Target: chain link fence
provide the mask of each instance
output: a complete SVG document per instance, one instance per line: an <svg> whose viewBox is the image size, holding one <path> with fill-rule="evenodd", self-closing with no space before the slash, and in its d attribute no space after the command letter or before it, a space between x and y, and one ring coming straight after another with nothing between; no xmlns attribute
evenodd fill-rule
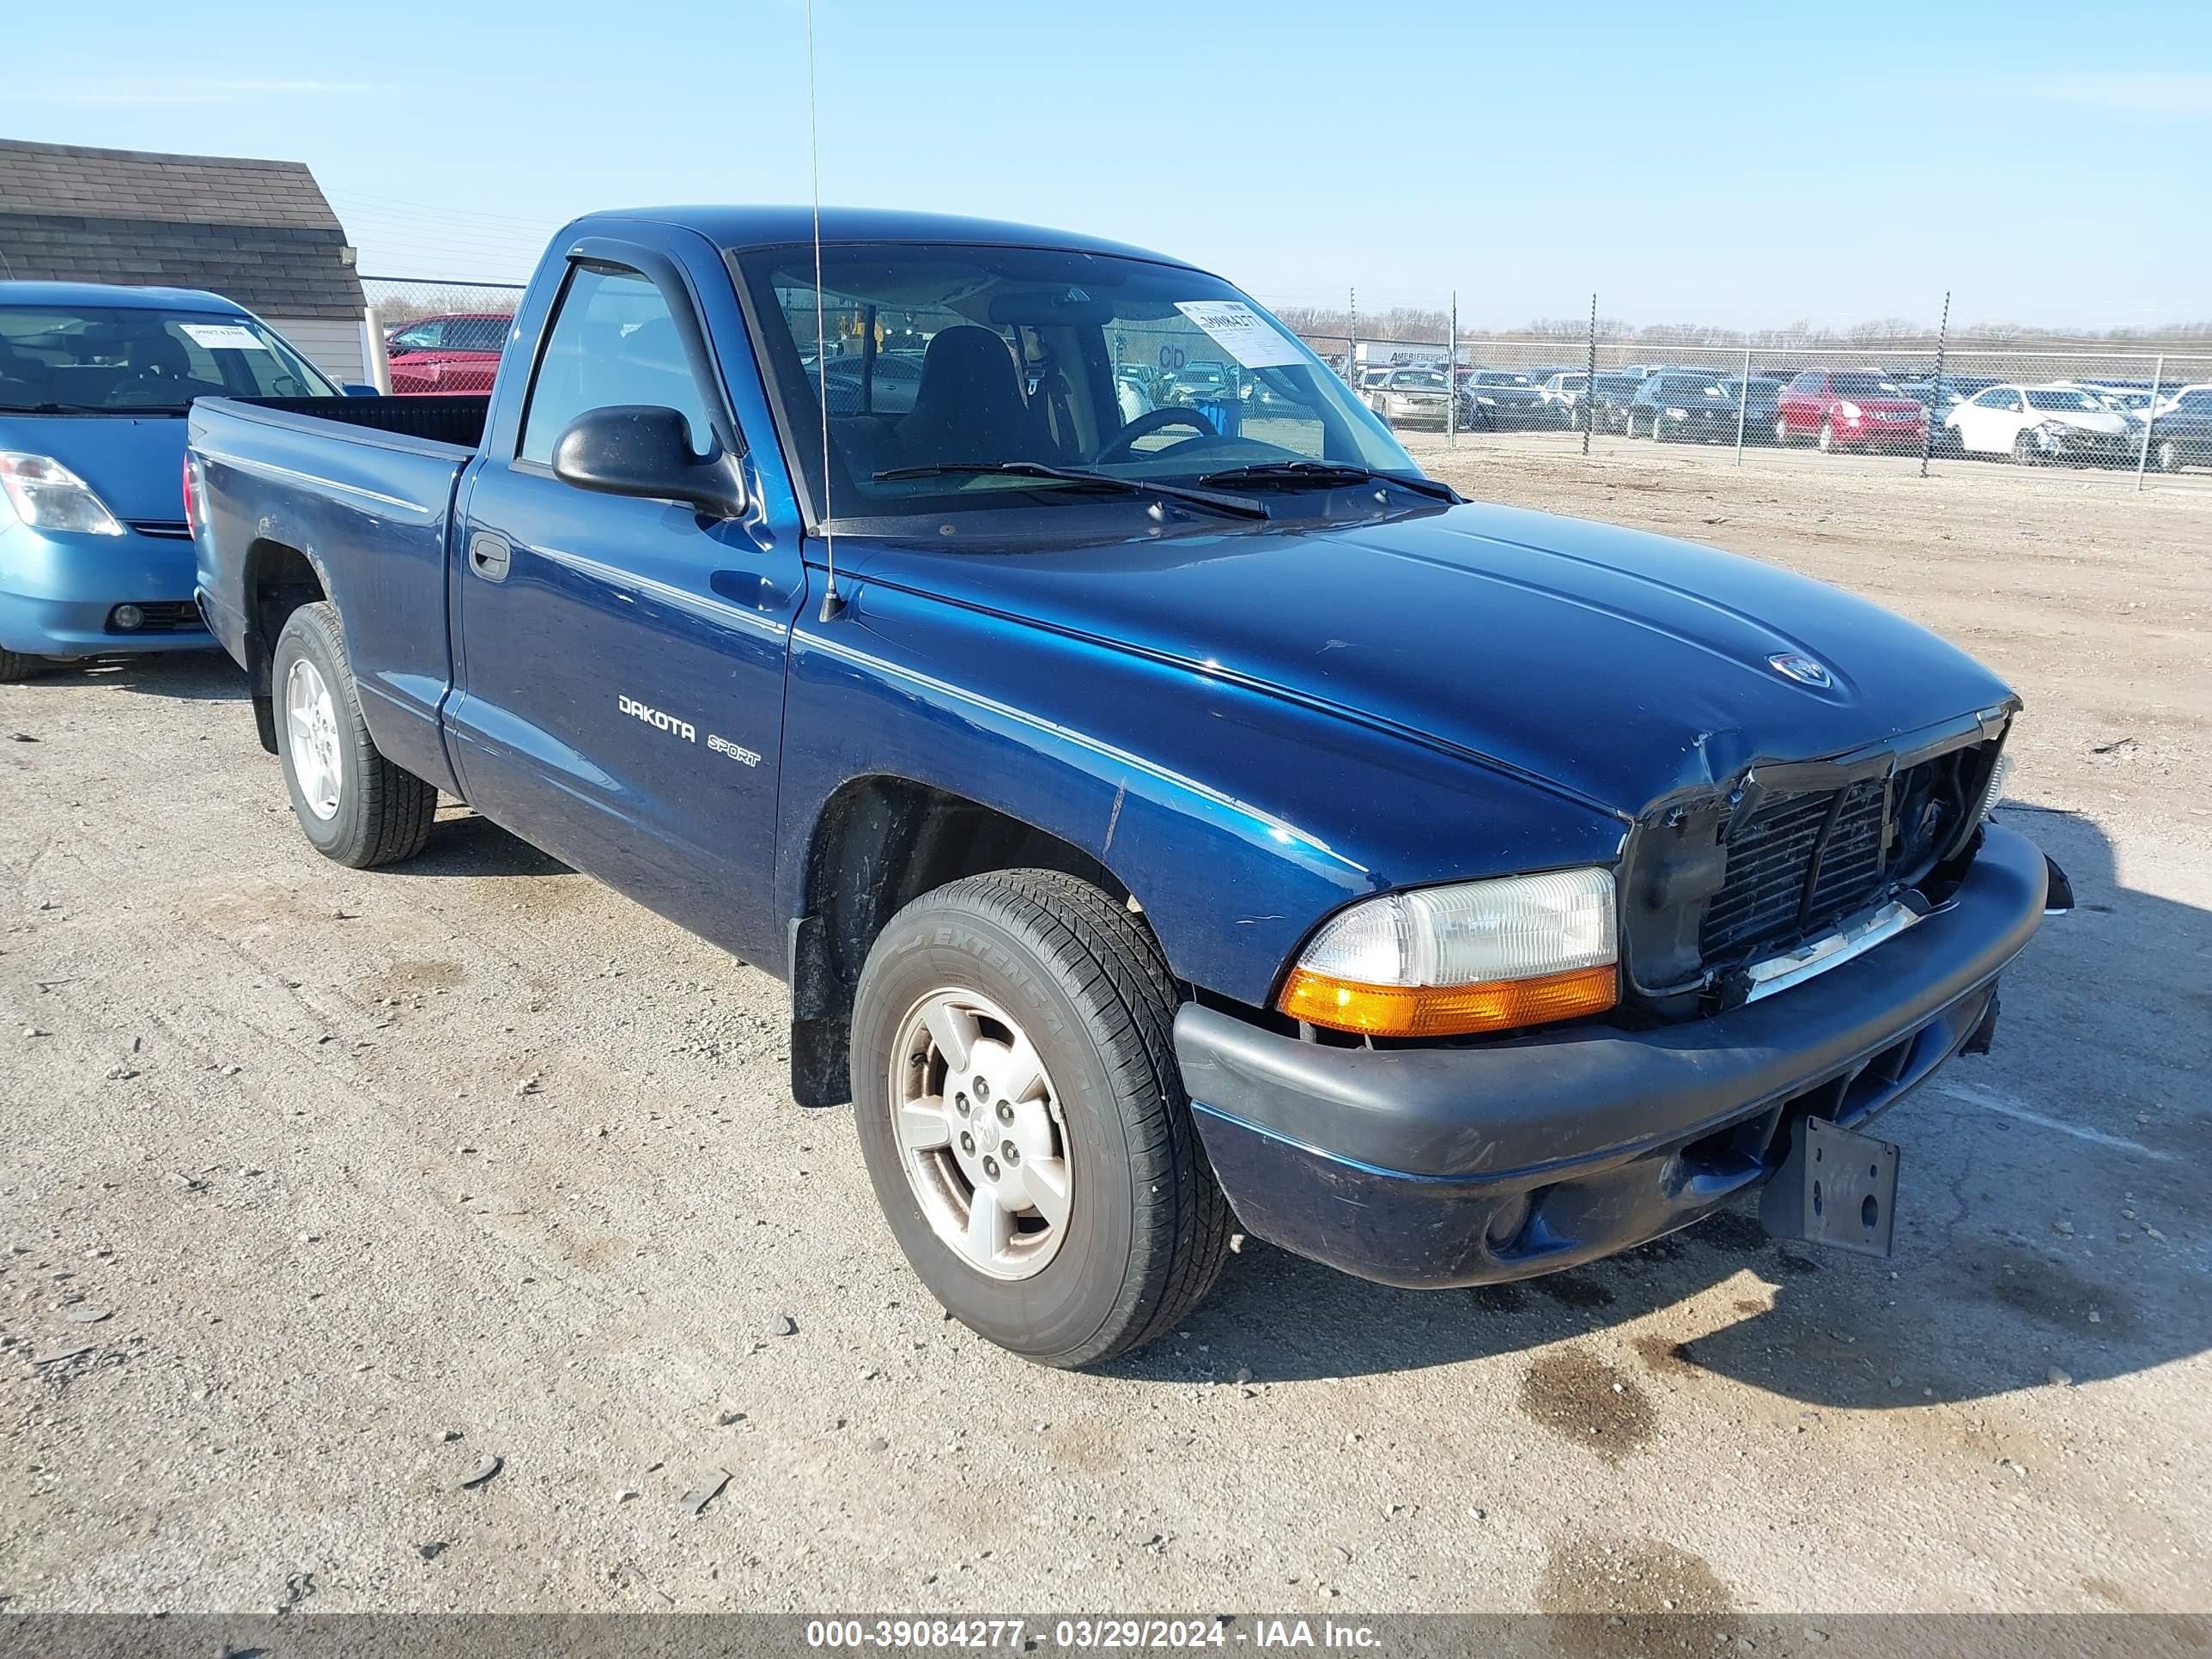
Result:
<svg viewBox="0 0 2212 1659"><path fill-rule="evenodd" d="M1787 451L1907 459L1923 473L1974 461L2073 469L2119 479L2124 488L2170 480L2212 484L2212 341L2184 340L2175 350L2074 341L2032 346L1943 333L1840 341L1762 334L1660 341L1597 323L1584 331L1462 337L1452 328L1421 335L1400 328L1389 337L1298 330L1302 337L1394 428L1443 432L1451 445L1509 440L1605 456L1653 445L1698 445L1726 450L1735 465L1775 461ZM1455 395L1437 397L1448 371Z"/></svg>
<svg viewBox="0 0 2212 1659"><path fill-rule="evenodd" d="M361 278L368 308L365 321L370 345L371 371L380 389L404 394L489 392L513 317L524 295L523 286L370 276Z"/></svg>

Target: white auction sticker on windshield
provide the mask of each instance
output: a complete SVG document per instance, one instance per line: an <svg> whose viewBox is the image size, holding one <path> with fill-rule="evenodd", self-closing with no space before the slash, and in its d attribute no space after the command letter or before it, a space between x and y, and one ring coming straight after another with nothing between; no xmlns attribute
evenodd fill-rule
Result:
<svg viewBox="0 0 2212 1659"><path fill-rule="evenodd" d="M1297 366L1307 361L1298 346L1243 301L1176 301L1176 309L1206 331L1243 366L1255 368Z"/></svg>
<svg viewBox="0 0 2212 1659"><path fill-rule="evenodd" d="M209 349L268 350L268 345L249 328L237 324L198 323L181 322L177 326L199 345Z"/></svg>

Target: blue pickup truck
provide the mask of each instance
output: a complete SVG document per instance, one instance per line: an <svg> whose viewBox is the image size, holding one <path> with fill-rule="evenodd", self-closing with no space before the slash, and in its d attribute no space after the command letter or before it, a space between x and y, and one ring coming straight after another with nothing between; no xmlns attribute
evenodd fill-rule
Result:
<svg viewBox="0 0 2212 1659"><path fill-rule="evenodd" d="M789 984L793 1092L804 1106L848 1102L890 1230L943 1306L994 1341L1054 1365L1099 1363L1169 1330L1213 1283L1237 1229L1375 1280L1434 1287L1523 1278L1586 1262L1685 1225L1754 1188L1776 1231L1887 1251L1898 1152L1862 1128L1996 1025L1997 976L2065 892L2043 854L1990 817L2016 697L1969 656L1876 607L1777 568L1647 534L1467 501L1419 471L1373 413L1260 307L1221 279L1159 254L1014 225L853 210L763 209L687 209L593 215L561 233L526 292L488 398L198 402L189 441L200 606L251 678L260 726L309 842L356 868L415 854L446 794ZM1266 397L1132 410L1116 390L1135 368L1231 362Z"/></svg>

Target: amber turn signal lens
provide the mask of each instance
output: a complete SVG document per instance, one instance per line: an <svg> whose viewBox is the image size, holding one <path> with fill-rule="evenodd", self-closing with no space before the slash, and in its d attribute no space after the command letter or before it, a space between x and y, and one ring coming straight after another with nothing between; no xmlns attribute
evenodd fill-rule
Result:
<svg viewBox="0 0 2212 1659"><path fill-rule="evenodd" d="M1611 1008L1618 1000L1617 969L1610 964L1523 978L1452 987L1385 987L1338 980L1301 967L1293 970L1279 1004L1282 1012L1312 1024L1367 1036L1437 1036L1501 1030L1591 1014Z"/></svg>

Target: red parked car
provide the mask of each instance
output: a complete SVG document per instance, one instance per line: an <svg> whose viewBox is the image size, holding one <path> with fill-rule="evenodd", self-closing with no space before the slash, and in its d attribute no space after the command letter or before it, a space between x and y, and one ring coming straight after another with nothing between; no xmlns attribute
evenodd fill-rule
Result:
<svg viewBox="0 0 2212 1659"><path fill-rule="evenodd" d="M1778 446L1813 439L1821 450L1884 447L1918 449L1924 441L1927 416L1926 406L1886 374L1878 371L1814 369L1801 372L1782 391L1778 404L1775 439Z"/></svg>
<svg viewBox="0 0 2212 1659"><path fill-rule="evenodd" d="M450 313L422 319L399 328L387 337L386 349L393 394L453 393L488 393L514 318L506 313Z"/></svg>

